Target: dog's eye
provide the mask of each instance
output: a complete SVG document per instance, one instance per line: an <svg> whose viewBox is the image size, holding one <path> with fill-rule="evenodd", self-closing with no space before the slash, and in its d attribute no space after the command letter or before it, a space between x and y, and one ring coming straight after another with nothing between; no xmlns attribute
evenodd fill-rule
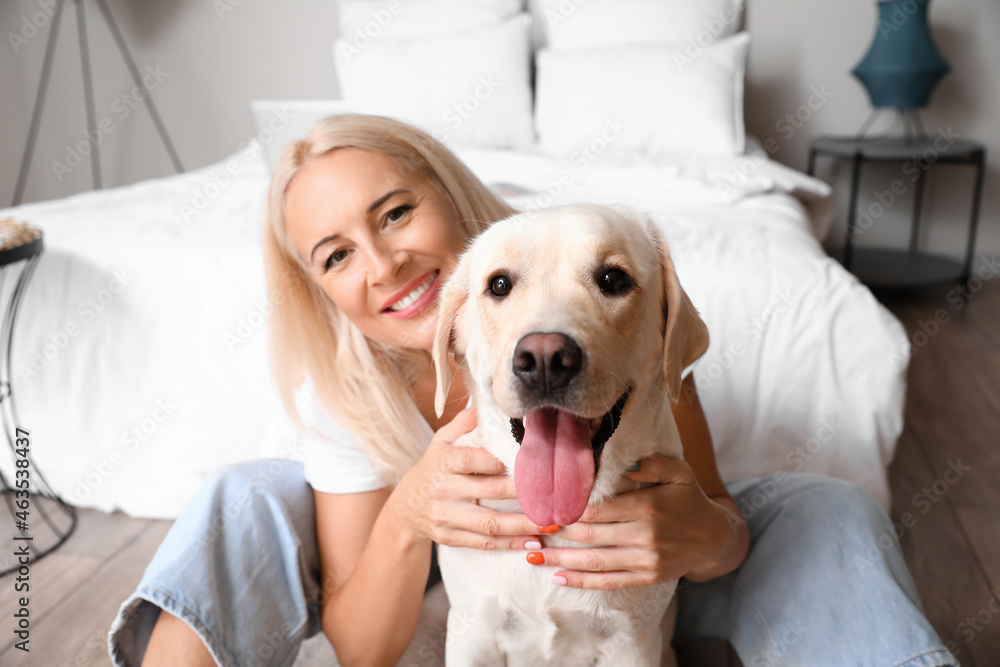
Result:
<svg viewBox="0 0 1000 667"><path fill-rule="evenodd" d="M506 275L499 275L491 278L489 285L490 292L495 296L502 297L506 296L510 293L512 286L511 280Z"/></svg>
<svg viewBox="0 0 1000 667"><path fill-rule="evenodd" d="M621 269L611 268L600 273L598 277L598 286L604 294L611 296L615 296L624 294L630 291L634 286L630 276Z"/></svg>

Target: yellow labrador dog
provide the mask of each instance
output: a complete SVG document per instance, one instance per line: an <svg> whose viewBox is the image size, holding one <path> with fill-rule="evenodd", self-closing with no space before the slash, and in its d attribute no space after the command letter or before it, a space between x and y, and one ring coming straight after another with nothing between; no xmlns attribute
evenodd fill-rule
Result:
<svg viewBox="0 0 1000 667"><path fill-rule="evenodd" d="M457 441L457 445L486 447L513 474L518 500L479 502L502 512L523 512L540 527L576 523L588 505L641 486L623 475L625 468L653 453L682 458L682 447L667 397L678 399L683 370L707 351L708 330L679 284L665 240L649 218L623 206L572 205L547 209L497 222L477 238L462 256L440 296L440 317L433 353L437 377L436 411L442 413L450 384L448 353L454 351L477 409L477 428ZM455 667L504 665L629 666L672 664L673 600L676 582L604 592L564 587L550 583L554 567L528 565L522 552L439 547L439 561L450 606L446 638L446 663ZM541 537L546 546L583 546L554 536Z"/></svg>

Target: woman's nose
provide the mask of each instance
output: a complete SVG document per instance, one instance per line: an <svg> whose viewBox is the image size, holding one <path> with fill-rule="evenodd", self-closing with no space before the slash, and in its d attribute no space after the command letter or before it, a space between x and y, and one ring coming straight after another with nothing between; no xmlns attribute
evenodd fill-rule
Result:
<svg viewBox="0 0 1000 667"><path fill-rule="evenodd" d="M373 284L394 282L400 268L406 261L405 253L382 247L375 247L370 249L369 256L369 282Z"/></svg>

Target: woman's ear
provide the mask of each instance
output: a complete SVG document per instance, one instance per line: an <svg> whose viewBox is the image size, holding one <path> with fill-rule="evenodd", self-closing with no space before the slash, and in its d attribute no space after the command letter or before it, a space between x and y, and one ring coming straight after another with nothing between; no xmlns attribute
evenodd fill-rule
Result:
<svg viewBox="0 0 1000 667"><path fill-rule="evenodd" d="M470 252L467 251L461 255L454 270L442 289L438 297L438 309L439 317L432 349L432 358L436 374L435 411L439 418L443 414L450 388L452 378L448 361L448 353L454 349L459 355L462 351L457 349L454 332L460 311L467 303L469 290Z"/></svg>
<svg viewBox="0 0 1000 667"><path fill-rule="evenodd" d="M707 327L681 286L677 277L667 244L662 234L658 229L653 229L658 249L663 289L663 312L666 324L665 328L663 360L663 374L668 394L672 400L678 401L680 396L683 371L707 351L709 343L709 335Z"/></svg>

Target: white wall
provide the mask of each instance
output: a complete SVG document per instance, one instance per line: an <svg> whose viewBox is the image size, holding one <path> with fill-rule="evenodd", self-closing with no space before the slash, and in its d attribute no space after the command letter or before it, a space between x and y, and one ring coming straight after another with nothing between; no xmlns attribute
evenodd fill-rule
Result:
<svg viewBox="0 0 1000 667"><path fill-rule="evenodd" d="M198 167L223 159L253 133L246 103L253 99L319 99L338 96L329 42L336 28L335 2L258 0L107 0L139 65L167 73L152 95L186 169ZM804 171L809 138L819 134L855 134L870 111L866 93L849 72L861 58L873 37L876 13L875 0L751 0L745 23L753 35L747 80L747 130L761 138L774 137L782 148L772 157ZM949 126L964 137L985 142L990 164L986 175L978 253L1000 252L1000 195L996 188L1000 155L1000 43L994 38L1000 25L1000 4L992 0L933 0L929 14L938 44L954 71L940 84L922 118L928 131ZM98 120L107 118L113 129L99 145L106 188L173 173L172 165L143 106L122 117L124 107L114 101L134 87L93 0L82 0L86 7ZM89 158L59 181L51 163L66 163L67 146L83 141L86 126L74 8L71 2L64 13L40 138L24 201L51 199L91 188ZM0 206L8 205L13 194L50 26L46 25L15 52L9 38L54 0L7 0L0 3L0 119ZM961 255L972 182L971 168L938 165L928 173L922 246ZM861 244L906 244L910 202L908 197L896 204L861 240ZM833 94L790 134L782 119L807 102L814 86ZM867 167L862 194L884 189L899 173L899 166ZM841 200L846 192L847 164L822 163L819 175L836 183ZM844 221L847 207L842 200L837 215Z"/></svg>

